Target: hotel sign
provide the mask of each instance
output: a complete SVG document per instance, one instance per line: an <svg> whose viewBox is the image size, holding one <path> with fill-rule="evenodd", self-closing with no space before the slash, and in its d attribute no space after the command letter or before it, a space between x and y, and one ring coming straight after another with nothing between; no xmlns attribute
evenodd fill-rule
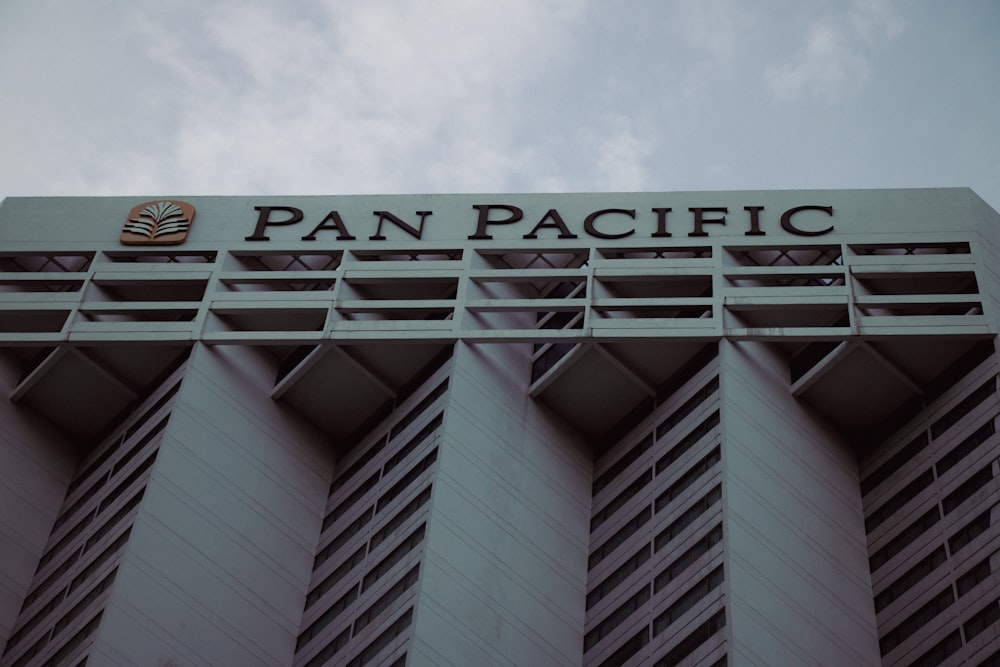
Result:
<svg viewBox="0 0 1000 667"><path fill-rule="evenodd" d="M833 231L834 227L829 220L833 215L833 206L810 205L798 206L781 211L776 220L768 218L764 206L744 206L739 211L725 206L687 208L687 212L661 206L646 210L615 208L594 210L579 220L568 219L555 208L550 208L538 219L527 217L521 207L506 204L474 204L469 219L469 240L492 240L497 228L517 229L523 239L577 239L581 236L605 240L616 240L632 237L669 238L674 236L707 237L712 229L742 229L745 236L765 236L774 225L792 235L804 237L822 236ZM319 220L307 221L302 209L290 206L255 206L257 218L252 234L245 237L245 241L268 241L270 228L296 226L306 232L300 240L314 241L322 237L343 241L358 240L355 231L360 228L356 220L349 222L336 210L332 210ZM385 230L393 226L419 241L432 211L417 211L407 219L385 210L376 210L371 212L375 219L366 226L373 233L365 238L371 241L386 241Z"/></svg>

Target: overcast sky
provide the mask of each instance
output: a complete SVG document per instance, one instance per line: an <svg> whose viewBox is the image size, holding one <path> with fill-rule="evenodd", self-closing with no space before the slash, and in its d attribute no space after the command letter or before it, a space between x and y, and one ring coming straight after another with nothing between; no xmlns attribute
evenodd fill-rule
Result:
<svg viewBox="0 0 1000 667"><path fill-rule="evenodd" d="M0 195L134 195L624 191L969 186L1000 210L1000 0L605 0L396 0L1 0L0 5Z"/></svg>

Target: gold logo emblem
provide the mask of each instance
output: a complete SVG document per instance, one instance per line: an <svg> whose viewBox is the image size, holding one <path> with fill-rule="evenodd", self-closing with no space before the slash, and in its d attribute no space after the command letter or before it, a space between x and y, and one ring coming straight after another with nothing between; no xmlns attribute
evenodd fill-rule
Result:
<svg viewBox="0 0 1000 667"><path fill-rule="evenodd" d="M186 238L195 214L195 209L191 204L181 201L155 200L137 205L131 210L120 237L121 243L127 245L177 245L183 243Z"/></svg>

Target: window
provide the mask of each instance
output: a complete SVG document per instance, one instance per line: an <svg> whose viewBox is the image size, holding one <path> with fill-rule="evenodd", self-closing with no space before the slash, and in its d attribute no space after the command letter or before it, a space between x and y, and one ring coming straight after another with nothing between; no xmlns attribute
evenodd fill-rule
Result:
<svg viewBox="0 0 1000 667"><path fill-rule="evenodd" d="M722 584L724 580L723 565L718 566L681 596L665 611L654 620L653 627L653 636L657 636L672 624L679 619L697 603Z"/></svg>
<svg viewBox="0 0 1000 667"><path fill-rule="evenodd" d="M410 608L396 621L385 631L365 648L362 652L349 663L347 667L360 667L372 661L378 654L382 650L390 644L406 630L412 621L412 608Z"/></svg>
<svg viewBox="0 0 1000 667"><path fill-rule="evenodd" d="M599 667L618 667L623 664L633 656L649 642L650 634L648 626L644 626L639 632L623 644L610 656L601 663Z"/></svg>
<svg viewBox="0 0 1000 667"><path fill-rule="evenodd" d="M658 551L672 540L679 535L699 517L721 500L721 485L717 485L687 510L669 526L656 536L653 550Z"/></svg>
<svg viewBox="0 0 1000 667"><path fill-rule="evenodd" d="M866 495L891 476L904 465L911 460L916 460L919 453L924 450L929 443L926 432L921 432L920 434L863 480L861 484L862 495Z"/></svg>
<svg viewBox="0 0 1000 667"><path fill-rule="evenodd" d="M376 582L397 564L409 553L420 544L423 540L425 532L425 524L421 524L409 537L366 574L363 580L362 592L366 591Z"/></svg>
<svg viewBox="0 0 1000 667"><path fill-rule="evenodd" d="M590 554L589 558L588 569L592 569L624 543L650 520L652 516L652 510L651 506L647 506L642 510L625 525Z"/></svg>
<svg viewBox="0 0 1000 667"><path fill-rule="evenodd" d="M941 458L937 463L937 473L939 477L949 470L995 433L994 419L990 419L974 433L968 437Z"/></svg>
<svg viewBox="0 0 1000 667"><path fill-rule="evenodd" d="M695 482L699 478L721 460L721 455L720 448L716 447L712 452L692 467L662 494L655 500L655 509L658 513L671 502L677 498Z"/></svg>
<svg viewBox="0 0 1000 667"><path fill-rule="evenodd" d="M638 570L641 565L648 561L651 555L651 548L649 544L645 544L630 558L613 573L609 575L587 595L586 606L588 610L611 592L631 575Z"/></svg>
<svg viewBox="0 0 1000 667"><path fill-rule="evenodd" d="M392 426L390 439L393 439L408 426L426 412L428 408L439 398L447 392L449 382L445 379L413 408L398 422Z"/></svg>
<svg viewBox="0 0 1000 667"><path fill-rule="evenodd" d="M865 521L866 532L871 533L872 531L932 484L934 480L933 470L929 469L920 475L869 515Z"/></svg>
<svg viewBox="0 0 1000 667"><path fill-rule="evenodd" d="M360 563L364 561L366 548L363 544L352 556L339 565L334 571L308 593L304 609L308 609L321 598L324 594L330 590Z"/></svg>
<svg viewBox="0 0 1000 667"><path fill-rule="evenodd" d="M343 515L372 489L377 485L380 477L380 471L374 471L376 472L344 499L336 505L332 511L324 518L321 531L325 531Z"/></svg>
<svg viewBox="0 0 1000 667"><path fill-rule="evenodd" d="M996 378L990 378L960 402L942 417L932 424L931 431L933 438L937 438L955 424L962 420L979 405L996 391Z"/></svg>
<svg viewBox="0 0 1000 667"><path fill-rule="evenodd" d="M329 495L333 495L338 490L378 455L387 444L387 437L383 436L377 442L373 444L352 464L341 474L335 478L331 485Z"/></svg>
<svg viewBox="0 0 1000 667"><path fill-rule="evenodd" d="M970 641L976 636L1000 619L1000 604L998 600L994 600L973 616L963 625L966 641Z"/></svg>
<svg viewBox="0 0 1000 667"><path fill-rule="evenodd" d="M436 460L438 450L435 448L423 459L412 468L386 492L379 498L376 509L376 513L380 512L391 502L397 497L414 481L424 472L430 468Z"/></svg>
<svg viewBox="0 0 1000 667"><path fill-rule="evenodd" d="M318 552L314 560L313 570L314 570L348 542L352 538L359 533L362 528L371 520L374 514L374 507L369 507L365 512L350 524L325 547Z"/></svg>
<svg viewBox="0 0 1000 667"><path fill-rule="evenodd" d="M680 642L668 653L655 663L654 667L673 667L679 664L692 653L725 626L725 610L720 610L705 622L699 626Z"/></svg>
<svg viewBox="0 0 1000 667"><path fill-rule="evenodd" d="M679 576L682 572L707 553L713 546L721 541L723 529L721 524L719 524L661 572L654 580L654 592L658 593L663 588Z"/></svg>
<svg viewBox="0 0 1000 667"><path fill-rule="evenodd" d="M387 474L429 438L443 423L443 413L439 413L435 418L408 441L398 452L388 459L384 467L384 474Z"/></svg>
<svg viewBox="0 0 1000 667"><path fill-rule="evenodd" d="M296 653L317 635L324 628L334 620L342 613L357 599L359 592L359 585L355 585L336 601L305 630L299 635L296 645Z"/></svg>
<svg viewBox="0 0 1000 667"><path fill-rule="evenodd" d="M928 602L880 639L880 652L882 656L886 655L935 617L954 603L955 599L951 586L949 586Z"/></svg>
<svg viewBox="0 0 1000 667"><path fill-rule="evenodd" d="M711 396L717 392L719 388L719 376L714 376L708 383L678 409L656 427L656 436L657 441L665 435L693 412Z"/></svg>
<svg viewBox="0 0 1000 667"><path fill-rule="evenodd" d="M370 541L369 549L373 550L392 534L397 529L410 518L425 504L430 500L432 486L428 485L417 497L412 500L380 529L373 535Z"/></svg>
<svg viewBox="0 0 1000 667"><path fill-rule="evenodd" d="M633 498L651 482L653 476L651 468L641 475L592 517L590 527L592 533L595 530Z"/></svg>
<svg viewBox="0 0 1000 667"><path fill-rule="evenodd" d="M939 508L935 506L905 528L894 538L883 547L872 555L869 560L870 570L873 573L898 554L940 520L940 513Z"/></svg>
<svg viewBox="0 0 1000 667"><path fill-rule="evenodd" d="M941 546L926 557L888 586L882 592L875 596L875 611L879 612L901 596L938 567L946 562L947 558L944 547Z"/></svg>
<svg viewBox="0 0 1000 667"><path fill-rule="evenodd" d="M719 425L720 421L720 412L717 410L704 421L696 427L678 443L665 455L658 460L656 464L656 473L659 474L670 466L669 465L676 461L696 443L713 429Z"/></svg>
<svg viewBox="0 0 1000 667"><path fill-rule="evenodd" d="M969 478L943 499L942 504L946 515L960 506L966 500L970 498L978 491L987 485L993 478L993 474L992 463L988 463L985 467Z"/></svg>
<svg viewBox="0 0 1000 667"><path fill-rule="evenodd" d="M386 609L406 591L416 583L419 573L419 565L416 565L401 579L390 588L377 600L358 616L355 622L353 631L355 636L375 618Z"/></svg>
<svg viewBox="0 0 1000 667"><path fill-rule="evenodd" d="M956 585L959 597L963 596L980 583L986 580L991 574L991 556L986 557L957 579Z"/></svg>
<svg viewBox="0 0 1000 667"><path fill-rule="evenodd" d="M944 660L959 650L962 646L962 640L959 631L955 630L943 640L929 650L910 665L910 667L936 667L941 664Z"/></svg>
<svg viewBox="0 0 1000 667"><path fill-rule="evenodd" d="M651 448L653 441L653 435L649 434L598 477L593 484L592 489L592 495L595 496L620 474L639 458L640 456Z"/></svg>
<svg viewBox="0 0 1000 667"><path fill-rule="evenodd" d="M640 590L612 612L586 635L584 641L584 652L588 651L646 603L651 598L650 588L648 584Z"/></svg>
<svg viewBox="0 0 1000 667"><path fill-rule="evenodd" d="M948 541L949 550L952 556L981 534L987 531L991 524L991 509L983 512L950 537Z"/></svg>
<svg viewBox="0 0 1000 667"><path fill-rule="evenodd" d="M305 667L318 667L326 662L340 651L349 643L350 637L350 626L339 634L308 662Z"/></svg>
<svg viewBox="0 0 1000 667"><path fill-rule="evenodd" d="M103 612L100 612L83 628L78 632L52 656L49 660L44 663L43 667L54 667L64 661L66 657L73 653L89 636L95 632L98 626Z"/></svg>

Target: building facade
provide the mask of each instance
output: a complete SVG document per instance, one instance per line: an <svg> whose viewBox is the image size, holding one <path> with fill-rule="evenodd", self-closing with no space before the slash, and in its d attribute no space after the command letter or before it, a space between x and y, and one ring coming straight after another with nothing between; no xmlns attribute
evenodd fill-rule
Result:
<svg viewBox="0 0 1000 667"><path fill-rule="evenodd" d="M134 198L7 198L0 211L0 667L111 665L512 665L699 665L1000 665L1000 456L997 334L1000 330L1000 216L968 189L617 194Z"/></svg>

